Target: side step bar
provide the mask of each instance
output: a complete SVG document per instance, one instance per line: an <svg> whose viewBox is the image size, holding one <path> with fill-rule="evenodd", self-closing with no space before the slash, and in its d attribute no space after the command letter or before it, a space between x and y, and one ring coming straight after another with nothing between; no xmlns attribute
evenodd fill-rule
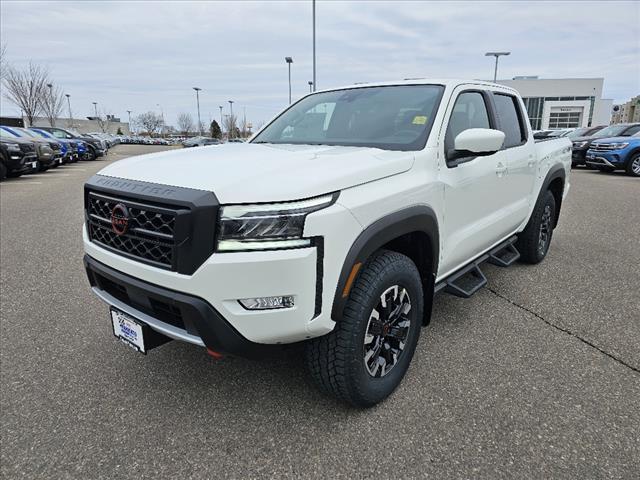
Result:
<svg viewBox="0 0 640 480"><path fill-rule="evenodd" d="M520 254L514 244L518 237L513 236L457 271L438 283L435 287L434 293L444 290L445 292L461 298L469 298L487 284L487 279L479 266L486 261L501 267L507 267L511 265L520 258Z"/></svg>

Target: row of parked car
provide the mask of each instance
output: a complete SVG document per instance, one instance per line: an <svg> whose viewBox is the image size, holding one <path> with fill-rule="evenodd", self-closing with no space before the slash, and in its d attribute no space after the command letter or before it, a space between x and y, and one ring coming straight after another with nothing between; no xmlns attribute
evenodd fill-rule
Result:
<svg viewBox="0 0 640 480"><path fill-rule="evenodd" d="M572 129L544 130L534 132L534 139L541 140L562 137L569 138L572 142L572 166L585 165L590 168L594 168L606 172L611 172L615 170L624 170L631 176L640 177L640 123L627 123L607 126L597 126Z"/></svg>
<svg viewBox="0 0 640 480"><path fill-rule="evenodd" d="M148 145L171 145L177 142L163 138L156 138L141 136L123 136L119 138L121 143L125 144Z"/></svg>
<svg viewBox="0 0 640 480"><path fill-rule="evenodd" d="M181 143L182 146L186 148L192 147L214 145L218 145L223 143L222 141L216 138L200 136L184 139ZM246 140L239 138L227 139L226 143L244 143Z"/></svg>
<svg viewBox="0 0 640 480"><path fill-rule="evenodd" d="M107 154L109 148L116 144L115 140L99 134L82 134L73 130L54 127L32 127L28 128L9 126L0 126L0 180L9 177L18 177L24 174L45 171L63 164L76 162L80 160L94 160Z"/></svg>

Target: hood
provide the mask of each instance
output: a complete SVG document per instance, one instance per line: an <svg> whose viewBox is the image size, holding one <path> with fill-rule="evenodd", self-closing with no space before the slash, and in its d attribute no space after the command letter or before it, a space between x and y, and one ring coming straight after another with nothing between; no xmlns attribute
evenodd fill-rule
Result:
<svg viewBox="0 0 640 480"><path fill-rule="evenodd" d="M252 144L234 143L204 147L173 150L134 157L116 162L99 171L101 175L173 186L192 188L214 192L221 203L271 202L293 200L315 196L343 189L407 171L413 165L414 152L391 151L362 147Z"/></svg>
<svg viewBox="0 0 640 480"><path fill-rule="evenodd" d="M632 139L634 139L634 137L628 136L620 136L616 137L604 137L596 139L591 143L605 143L628 142Z"/></svg>
<svg viewBox="0 0 640 480"><path fill-rule="evenodd" d="M25 138L19 137L14 138L10 139L11 138L2 137L4 138L0 138L0 142L5 143L29 144L33 144L36 143Z"/></svg>

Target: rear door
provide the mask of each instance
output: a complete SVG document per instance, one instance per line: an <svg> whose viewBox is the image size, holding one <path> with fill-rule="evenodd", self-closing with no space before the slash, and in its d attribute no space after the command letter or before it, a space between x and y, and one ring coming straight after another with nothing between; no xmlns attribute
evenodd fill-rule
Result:
<svg viewBox="0 0 640 480"><path fill-rule="evenodd" d="M510 93L499 91L493 91L492 98L497 124L497 128L505 133L505 141L502 150L496 154L500 162L506 166L507 170L501 190L501 206L502 210L499 222L499 230L506 236L517 228L528 215L530 208L530 203L536 200L532 198L536 175L536 163L534 142L529 137L528 127L525 119L523 107L518 97Z"/></svg>
<svg viewBox="0 0 640 480"><path fill-rule="evenodd" d="M464 130L472 128L497 128L492 105L491 92L480 86L459 86L454 91L446 111L443 126L439 137L438 150L440 177L444 187L444 224L441 229L442 249L439 272L440 277L453 271L497 241L496 223L499 219L507 168L505 157L499 153L490 156L470 157L456 166L450 166L447 162L448 152L453 150L455 137Z"/></svg>

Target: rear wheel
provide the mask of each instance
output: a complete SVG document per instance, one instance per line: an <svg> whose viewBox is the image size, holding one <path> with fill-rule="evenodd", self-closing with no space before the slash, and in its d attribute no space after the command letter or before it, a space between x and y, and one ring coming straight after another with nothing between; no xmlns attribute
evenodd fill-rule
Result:
<svg viewBox="0 0 640 480"><path fill-rule="evenodd" d="M397 388L406 373L414 353L420 334L424 304L421 279L415 264L407 257L396 252L382 251L373 256L366 264L354 283L341 320L331 333L308 342L305 353L307 366L312 376L321 389L355 406L362 407L372 406L383 400Z"/></svg>
<svg viewBox="0 0 640 480"><path fill-rule="evenodd" d="M640 152L636 152L638 153L633 154L627 164L626 169L627 174L636 177L640 177Z"/></svg>
<svg viewBox="0 0 640 480"><path fill-rule="evenodd" d="M555 199L551 191L547 190L535 207L531 217L523 232L518 237L516 246L521 255L521 260L527 263L536 264L542 261L546 256L551 242L556 214L556 204Z"/></svg>

